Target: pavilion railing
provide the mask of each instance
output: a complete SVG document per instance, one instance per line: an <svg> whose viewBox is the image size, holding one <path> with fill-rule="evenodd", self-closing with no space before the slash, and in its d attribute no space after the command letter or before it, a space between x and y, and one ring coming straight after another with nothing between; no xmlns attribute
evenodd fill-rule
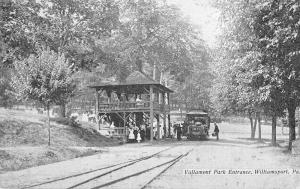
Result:
<svg viewBox="0 0 300 189"><path fill-rule="evenodd" d="M123 127L116 127L112 129L111 130L110 132L111 136L125 136L125 128Z"/></svg>
<svg viewBox="0 0 300 189"><path fill-rule="evenodd" d="M132 110L136 109L149 110L150 108L150 102L148 101L143 101L141 102L121 102L103 103L99 103L99 111L104 111L121 110ZM153 107L155 110L159 110L161 111L166 110L164 111L169 111L170 108L169 105L157 104L159 103L155 102L153 103Z"/></svg>

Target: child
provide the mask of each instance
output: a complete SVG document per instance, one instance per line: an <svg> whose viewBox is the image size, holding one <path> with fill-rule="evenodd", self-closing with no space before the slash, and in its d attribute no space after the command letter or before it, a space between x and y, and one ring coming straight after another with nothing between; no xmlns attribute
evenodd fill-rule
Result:
<svg viewBox="0 0 300 189"><path fill-rule="evenodd" d="M140 143L141 139L140 131L138 131L137 135L137 139L135 139L139 142L137 143Z"/></svg>

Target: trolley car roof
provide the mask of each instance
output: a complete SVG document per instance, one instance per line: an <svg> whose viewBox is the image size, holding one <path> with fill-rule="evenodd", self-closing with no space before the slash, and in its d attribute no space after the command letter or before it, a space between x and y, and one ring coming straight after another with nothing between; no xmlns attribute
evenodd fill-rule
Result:
<svg viewBox="0 0 300 189"><path fill-rule="evenodd" d="M191 111L186 114L188 115L208 115L208 113L203 111Z"/></svg>

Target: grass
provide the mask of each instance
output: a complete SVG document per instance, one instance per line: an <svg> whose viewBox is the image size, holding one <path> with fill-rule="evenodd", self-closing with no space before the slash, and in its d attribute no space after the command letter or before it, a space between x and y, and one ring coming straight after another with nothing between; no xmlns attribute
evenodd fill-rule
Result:
<svg viewBox="0 0 300 189"><path fill-rule="evenodd" d="M39 147L32 147L13 147L7 148L0 150L0 165L1 169L0 172L13 171L31 167L42 165L46 164L60 161L80 157L90 155L101 152L101 149L86 148L78 149L70 147L49 147L45 146Z"/></svg>
<svg viewBox="0 0 300 189"><path fill-rule="evenodd" d="M51 126L51 146L47 147L48 137L48 132L47 127L45 124L46 117L45 116L32 111L18 110L9 110L0 108L0 173L8 171L13 171L35 166L61 161L78 157L90 155L101 152L104 146L120 145L120 141L116 139L112 139L101 135L93 128L89 125L73 126L52 119Z"/></svg>

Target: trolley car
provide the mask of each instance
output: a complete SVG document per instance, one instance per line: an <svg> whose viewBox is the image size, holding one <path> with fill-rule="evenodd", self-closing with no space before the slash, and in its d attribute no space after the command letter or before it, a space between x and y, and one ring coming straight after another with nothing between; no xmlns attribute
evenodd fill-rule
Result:
<svg viewBox="0 0 300 189"><path fill-rule="evenodd" d="M196 111L191 111L186 114L186 117L183 130L183 135L184 135L188 138L186 139L206 138L209 136L210 122L210 118L207 112L198 110Z"/></svg>

